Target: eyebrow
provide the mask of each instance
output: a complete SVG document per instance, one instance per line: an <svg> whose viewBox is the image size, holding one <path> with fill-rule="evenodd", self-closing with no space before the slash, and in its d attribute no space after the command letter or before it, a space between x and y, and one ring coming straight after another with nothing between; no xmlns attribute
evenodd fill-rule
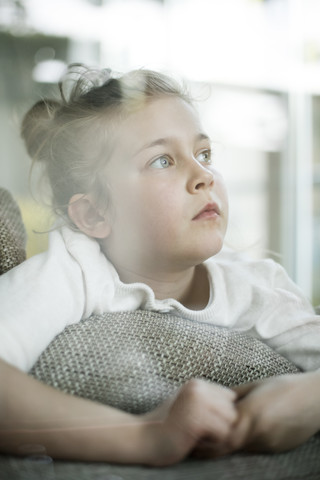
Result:
<svg viewBox="0 0 320 480"><path fill-rule="evenodd" d="M143 151L153 147L156 146L169 145L167 144L173 143L174 139L175 138L168 137L164 137L166 138L160 138L146 144L133 155L134 157ZM205 140L210 142L210 138L207 134L203 133L199 133L195 138L195 141L200 141Z"/></svg>

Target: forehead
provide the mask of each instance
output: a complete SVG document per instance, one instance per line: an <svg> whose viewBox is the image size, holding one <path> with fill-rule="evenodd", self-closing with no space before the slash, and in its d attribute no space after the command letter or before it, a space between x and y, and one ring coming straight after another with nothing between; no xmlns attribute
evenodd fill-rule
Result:
<svg viewBox="0 0 320 480"><path fill-rule="evenodd" d="M175 137L190 136L194 137L203 131L197 112L193 106L182 99L178 97L160 97L155 99L149 100L141 107L135 111L128 114L120 124L117 130L118 145L119 149L123 149L127 147L139 146L140 143L145 143L153 141L158 138Z"/></svg>

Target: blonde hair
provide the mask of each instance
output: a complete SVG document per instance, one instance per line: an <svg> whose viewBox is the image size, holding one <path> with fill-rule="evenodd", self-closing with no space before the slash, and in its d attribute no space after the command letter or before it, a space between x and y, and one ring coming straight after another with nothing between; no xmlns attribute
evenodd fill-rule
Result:
<svg viewBox="0 0 320 480"><path fill-rule="evenodd" d="M154 98L165 96L179 97L191 104L191 99L185 87L164 74L145 69L135 70L121 76L113 75L110 70L93 69L80 64L74 64L69 67L59 87L61 99L57 100L44 99L36 103L26 114L22 122L21 131L27 150L34 163L42 162L51 188L53 209L58 214L69 220L67 213L69 201L75 193L91 193L99 206L106 206L108 202L107 180L100 174L108 159L108 146L110 150L111 135L110 129L115 127L128 112L140 107L146 102Z"/></svg>

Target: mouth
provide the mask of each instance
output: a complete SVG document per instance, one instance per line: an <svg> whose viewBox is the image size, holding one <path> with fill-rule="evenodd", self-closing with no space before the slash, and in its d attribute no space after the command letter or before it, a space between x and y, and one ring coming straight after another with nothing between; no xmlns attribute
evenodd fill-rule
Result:
<svg viewBox="0 0 320 480"><path fill-rule="evenodd" d="M193 220L210 219L214 219L220 216L221 212L219 206L215 203L209 203L197 214L191 219Z"/></svg>

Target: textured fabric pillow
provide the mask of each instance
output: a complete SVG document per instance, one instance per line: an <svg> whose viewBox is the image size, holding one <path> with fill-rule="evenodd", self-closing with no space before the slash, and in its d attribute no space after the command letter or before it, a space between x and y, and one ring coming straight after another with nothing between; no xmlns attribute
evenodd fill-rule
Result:
<svg viewBox="0 0 320 480"><path fill-rule="evenodd" d="M259 340L238 332L203 323L197 323L174 315L143 311L130 312L108 313L91 317L67 328L55 338L42 354L30 372L32 376L61 390L135 413L141 413L151 410L189 379L195 377L209 380L227 386L235 385L275 375L299 372L295 366Z"/></svg>
<svg viewBox="0 0 320 480"><path fill-rule="evenodd" d="M0 188L0 275L2 274L24 261L26 257L25 251L26 235L19 208L11 195L7 190Z"/></svg>

